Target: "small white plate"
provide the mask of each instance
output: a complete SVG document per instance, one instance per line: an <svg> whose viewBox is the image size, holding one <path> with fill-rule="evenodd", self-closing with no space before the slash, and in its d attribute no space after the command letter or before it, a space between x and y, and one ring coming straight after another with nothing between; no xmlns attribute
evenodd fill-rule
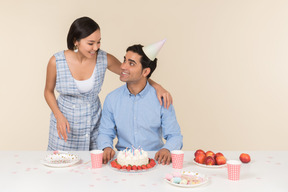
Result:
<svg viewBox="0 0 288 192"><path fill-rule="evenodd" d="M189 188L196 187L206 184L208 181L208 177L207 177L204 175L200 174L196 172L184 171L182 171L181 174L184 175L191 175L196 176L200 179L204 181L201 182L196 184L177 184L170 181L164 178L164 181L170 184L178 187Z"/></svg>
<svg viewBox="0 0 288 192"><path fill-rule="evenodd" d="M194 163L199 166L201 167L210 168L221 168L226 166L226 164L220 165L209 165L197 163L193 158L193 163Z"/></svg>
<svg viewBox="0 0 288 192"><path fill-rule="evenodd" d="M53 153L55 154L50 154L46 155L44 159L41 162L42 164L50 167L54 167L59 168L71 166L75 164L80 161L80 160L79 156L75 154L65 153Z"/></svg>

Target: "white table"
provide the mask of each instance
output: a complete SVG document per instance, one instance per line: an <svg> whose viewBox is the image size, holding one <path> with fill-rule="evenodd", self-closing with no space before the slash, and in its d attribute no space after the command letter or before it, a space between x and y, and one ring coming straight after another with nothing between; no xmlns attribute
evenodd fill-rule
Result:
<svg viewBox="0 0 288 192"><path fill-rule="evenodd" d="M47 191L78 192L97 191L101 192L108 191L121 191L125 192L130 191L147 191L151 192L158 191L194 191L217 192L223 191L234 192L242 191L281 192L288 192L288 182L287 178L288 168L288 151L252 151L248 152L253 160L248 164L243 164L241 171L241 176L240 181L231 181L227 179L227 172L226 168L205 168L195 165L192 161L194 157L194 151L185 151L183 170L193 171L205 174L209 177L209 182L205 185L193 188L182 188L173 186L165 182L163 179L167 173L175 172L171 165L165 166L159 165L153 170L147 172L137 173L123 173L115 171L106 164L100 169L91 169L90 156L90 152L72 152L81 156L81 162L73 166L65 168L52 168L42 165L40 162L48 152L44 151L0 151L0 192L16 192L20 191L39 192ZM241 152L237 151L220 151L229 159L238 159ZM155 152L149 152L150 157L154 157Z"/></svg>

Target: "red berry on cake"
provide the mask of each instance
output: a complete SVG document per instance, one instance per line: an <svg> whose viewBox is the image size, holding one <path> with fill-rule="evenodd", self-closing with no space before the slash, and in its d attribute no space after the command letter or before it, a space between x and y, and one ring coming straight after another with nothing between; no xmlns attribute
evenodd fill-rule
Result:
<svg viewBox="0 0 288 192"><path fill-rule="evenodd" d="M149 163L153 162L154 164L155 162L155 160L153 159L148 159L150 160Z"/></svg>
<svg viewBox="0 0 288 192"><path fill-rule="evenodd" d="M142 165L141 168L143 169L147 169L146 165Z"/></svg>
<svg viewBox="0 0 288 192"><path fill-rule="evenodd" d="M146 166L148 169L153 167L150 165L152 164L147 164L147 166Z"/></svg>
<svg viewBox="0 0 288 192"><path fill-rule="evenodd" d="M123 167L119 164L117 164L116 167L117 169L121 169Z"/></svg>
<svg viewBox="0 0 288 192"><path fill-rule="evenodd" d="M130 166L132 165L128 165L127 168L128 171L130 171L132 167Z"/></svg>
<svg viewBox="0 0 288 192"><path fill-rule="evenodd" d="M132 167L132 170L137 170L137 168L134 164Z"/></svg>
<svg viewBox="0 0 288 192"><path fill-rule="evenodd" d="M150 160L149 164L152 165L156 165L156 163L154 159L150 159Z"/></svg>
<svg viewBox="0 0 288 192"><path fill-rule="evenodd" d="M116 164L118 164L114 161L112 161L111 164L112 167L116 167Z"/></svg>
<svg viewBox="0 0 288 192"><path fill-rule="evenodd" d="M155 161L151 161L149 164L153 167L156 165Z"/></svg>
<svg viewBox="0 0 288 192"><path fill-rule="evenodd" d="M127 166L125 165L121 167L123 168L121 169L127 169Z"/></svg>

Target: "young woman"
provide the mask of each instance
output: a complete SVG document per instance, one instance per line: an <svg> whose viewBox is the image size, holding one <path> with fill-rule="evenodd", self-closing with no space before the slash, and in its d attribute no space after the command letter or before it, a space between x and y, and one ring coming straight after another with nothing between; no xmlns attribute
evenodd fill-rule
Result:
<svg viewBox="0 0 288 192"><path fill-rule="evenodd" d="M82 17L75 20L72 24L68 33L67 40L68 50L62 51L54 54L49 61L47 68L46 84L44 94L47 103L52 110L50 122L49 139L48 150L61 150L70 151L83 150L81 151L97 149L97 137L101 114L101 104L98 95L101 89L103 82L106 68L120 76L120 68L121 62L112 55L100 49L101 39L100 27L95 21L88 17ZM158 84L149 79L149 83L156 89L159 101L162 106L162 97L163 99L163 105L168 108L172 101L171 95L163 88ZM60 96L56 99L54 92L55 87Z"/></svg>

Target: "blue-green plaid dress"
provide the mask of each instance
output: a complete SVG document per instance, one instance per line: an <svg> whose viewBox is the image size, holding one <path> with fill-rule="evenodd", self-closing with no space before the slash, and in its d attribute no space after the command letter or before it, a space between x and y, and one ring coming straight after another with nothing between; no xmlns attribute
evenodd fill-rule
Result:
<svg viewBox="0 0 288 192"><path fill-rule="evenodd" d="M57 131L57 125L55 117L53 113L51 113L49 136L48 150L55 150L74 151L78 150L85 151L95 149L97 149L97 139L98 131L101 115L101 104L98 95L101 89L104 80L104 76L107 68L107 53L99 49L97 57L95 76L95 83L93 89L86 93L80 93L75 83L65 58L64 51L59 52L55 54L56 60L57 77L56 78L56 91L60 94L57 99L58 106L61 111L68 121L70 126L70 133L66 132L68 137L67 142L59 138Z"/></svg>

